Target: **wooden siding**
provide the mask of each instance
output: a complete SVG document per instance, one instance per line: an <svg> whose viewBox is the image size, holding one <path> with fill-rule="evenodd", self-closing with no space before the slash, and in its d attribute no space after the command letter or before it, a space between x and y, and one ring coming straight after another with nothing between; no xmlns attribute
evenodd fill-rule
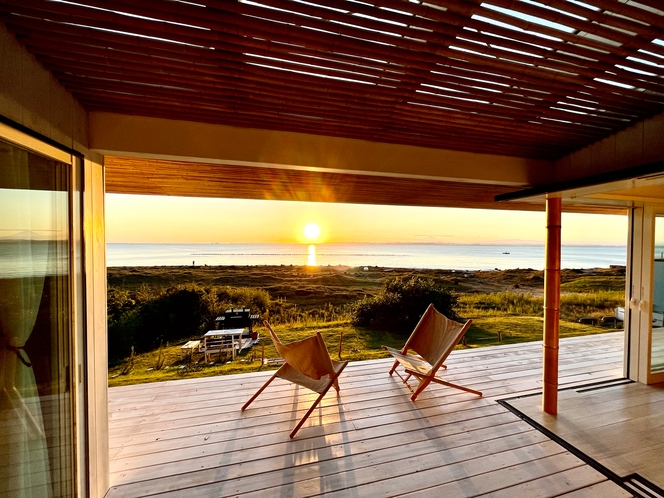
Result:
<svg viewBox="0 0 664 498"><path fill-rule="evenodd" d="M445 181L342 173L338 173L180 161L110 156L105 156L106 193L138 194L252 199L418 206L523 210L543 210L543 203L512 202L506 203L494 203L494 196L516 190L514 186ZM570 206L564 210L600 213L624 214L624 208L613 206Z"/></svg>

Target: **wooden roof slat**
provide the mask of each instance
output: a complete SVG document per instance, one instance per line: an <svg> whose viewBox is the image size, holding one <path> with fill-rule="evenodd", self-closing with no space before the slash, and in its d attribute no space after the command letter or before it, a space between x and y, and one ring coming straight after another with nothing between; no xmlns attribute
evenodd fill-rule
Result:
<svg viewBox="0 0 664 498"><path fill-rule="evenodd" d="M554 87L558 85L555 81L547 80L546 82L542 81L541 88L549 88ZM615 95L611 92L610 97L611 99L615 99ZM601 90L597 90L596 93L601 93ZM642 94L638 94L640 98L641 96L642 98ZM629 96L625 96L624 98L630 98ZM186 41L194 41L192 40L183 40ZM572 89L568 89L569 91L573 91ZM554 75L554 77L556 76L558 75ZM511 76L514 77L514 75Z"/></svg>
<svg viewBox="0 0 664 498"><path fill-rule="evenodd" d="M552 159L664 110L664 47L653 43L653 38L664 39L664 16L633 5L615 5L607 0L586 0L595 10L561 0L543 0L537 4L514 0L492 0L493 9L479 0L429 0L447 10L399 0L300 2L285 0L256 0L248 4L231 0L203 0L198 4L152 0L89 0L84 4L22 0L6 0L0 4L0 19L55 76L90 110L100 110L311 133L434 147L445 147ZM559 30L555 22L570 28Z"/></svg>
<svg viewBox="0 0 664 498"><path fill-rule="evenodd" d="M482 31L475 33L464 29L459 26L455 26L451 33L439 41L445 45L453 43L462 47L497 54L496 49L488 47L480 50L476 45L466 42L454 37L461 36L489 45L503 46L509 49L531 53L540 56L544 60L538 62L548 63L552 68L571 71L580 71L580 74L591 75L591 73L585 70L586 67L604 71L612 71L616 73L613 77L619 82L627 84L632 73L616 67L615 63L624 62L613 58L611 62L605 64L601 53L586 51L581 58L563 53L563 49L570 53L575 52L578 48L572 49L554 41L546 41L550 47L558 51L542 48L542 39L538 40L532 35L521 36L518 32L485 23L484 30L500 34L501 39L494 36L484 35ZM649 88L656 90L657 81L648 76L641 75L640 81ZM279 8L285 8L289 2L282 0L263 0L262 3ZM425 24L436 33L440 33L445 25L441 23ZM352 10L367 13L371 9L361 4L352 4ZM433 44L439 40L425 32L417 35ZM531 58L513 52L508 55L522 61L532 62ZM332 5L340 8L349 3L336 0L326 2L326 5ZM390 28L405 35L406 29ZM316 13L313 7L309 7L308 12L312 14ZM373 23L372 28L379 29L380 25ZM593 56L592 62L586 59ZM411 22L415 25L424 23ZM342 17L341 13L335 17Z"/></svg>
<svg viewBox="0 0 664 498"><path fill-rule="evenodd" d="M445 101L445 94L441 93L439 97L433 96L429 96L429 100L434 103L445 102L450 105L454 105L458 107L468 107L474 109L485 107L490 112L496 112L496 109L492 107L479 106L475 103L469 104L453 100L454 93L447 93L453 99ZM516 109L511 112L504 114L513 115L518 118L525 120L536 118L540 115L540 111L534 112L530 110L520 109ZM593 122L600 124L611 119L611 115L598 115L594 120L592 116L585 117L581 116L576 118L584 122ZM551 109L547 114L552 117L571 117ZM94 57L86 58L85 62L93 64L96 62ZM504 101L507 105L518 106L517 102L512 102L508 99ZM144 80L145 83L159 84L158 79L151 79L150 81ZM420 98L416 95L411 100L426 100L426 98ZM464 94L463 98L472 98L474 94ZM215 74L222 74L219 70L215 70ZM47 57L41 57L45 61L50 59ZM613 119L619 119L621 116L617 116ZM437 91L434 89L428 89L433 92ZM75 64L70 67L76 67ZM144 89L148 91L149 87ZM103 77L101 74L97 76Z"/></svg>
<svg viewBox="0 0 664 498"><path fill-rule="evenodd" d="M80 87L87 88L101 84L94 81L89 81L81 80L79 83ZM531 133L535 130L540 133L546 136L546 131L541 130L542 126L531 126ZM565 114L559 112L557 113L551 113L550 116L555 116L561 118L565 118L569 119L571 117ZM143 92L143 88L139 86L135 88L135 92L139 94ZM502 134L510 135L514 134L509 130L504 130ZM71 89L76 87L76 85L72 85L69 81L66 86ZM413 102L419 100L421 104L424 103L422 99L413 98ZM352 108L349 104L345 104L348 108L348 112L352 112ZM457 105L457 107L463 108L466 107L471 110L472 106L461 106ZM85 74L92 74L89 69L85 69ZM66 81L68 78L64 76L60 76L60 79ZM486 118L492 122L495 120L495 117ZM96 75L98 77L102 77L104 76L103 72ZM575 134L583 133L583 130L577 130ZM115 89L120 90L120 86L116 86ZM77 78L74 78L70 81L75 82ZM493 131L499 131L501 128L497 128ZM454 102L446 102L450 104L454 104ZM438 102L438 104L442 105L444 103ZM519 113L515 113L516 116L519 116ZM340 106L340 111L344 108Z"/></svg>
<svg viewBox="0 0 664 498"><path fill-rule="evenodd" d="M156 60L150 55L130 51L132 45L121 45L127 52L111 51L94 46L88 46L70 43L75 36L69 33L65 39L57 36L43 36L44 41L37 40L33 37L24 37L22 29L17 26L17 30L20 34L23 42L35 48L35 53L48 53L53 50L53 41L59 46L67 47L70 53L86 53L106 57L107 62L110 58L139 63L151 64L154 62L162 65L178 67L178 63L184 65L188 63L209 65L197 66L199 71L207 72L209 68L217 59L209 55L209 51L203 50L199 51L208 57L207 61L195 55L191 55L187 52L179 56L167 51L160 53L161 57ZM468 70L457 69L453 67L438 68L440 72L446 73L447 83L463 85L463 90L473 94L472 83ZM547 108L547 101L542 97L542 91L536 91L537 85L530 84L533 90L526 88L510 88L506 99L510 100L523 94L527 96L529 102L540 108ZM609 112L632 116L635 108L641 107L632 102L622 104L616 101L598 100L597 106ZM401 79L412 81L419 77L421 84L427 83L431 84L444 83L444 79L430 72L415 70L411 68L408 75L404 75ZM485 80L481 82L475 82L475 85L485 85L497 84L499 89L505 89L504 83L492 82ZM560 92L556 95L550 95L557 100L565 97L567 92ZM476 91L475 95L481 95L483 91ZM502 99L493 97L496 102Z"/></svg>
<svg viewBox="0 0 664 498"><path fill-rule="evenodd" d="M563 76L562 73L555 73L550 76L554 79L564 78L564 74ZM105 23L103 23L107 29L120 29L120 26L115 26ZM518 60L527 61L523 57L517 54L514 54L510 56ZM95 18L103 18L102 15L93 11L91 15L95 15ZM131 23L136 26L140 26L139 20L135 20ZM72 10L78 10L83 9L80 7L70 6ZM463 42L457 41L457 44L463 46L468 46ZM561 69L561 66L555 64L551 67ZM156 32L151 35L158 36L162 33ZM143 32L147 35L151 34L146 31ZM385 41L391 41L394 39L390 38ZM114 16L119 16L119 13ZM619 68L616 71L620 72ZM627 90L626 93L630 93ZM178 32L179 30L175 31Z"/></svg>

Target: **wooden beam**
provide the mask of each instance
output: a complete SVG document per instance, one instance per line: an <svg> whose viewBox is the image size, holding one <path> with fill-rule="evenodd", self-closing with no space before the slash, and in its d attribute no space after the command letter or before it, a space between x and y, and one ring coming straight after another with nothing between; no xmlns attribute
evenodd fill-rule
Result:
<svg viewBox="0 0 664 498"><path fill-rule="evenodd" d="M494 185L426 179L324 172L211 163L151 159L130 157L105 156L106 188L107 193L186 196L214 198L225 198L392 205L523 210L543 210L543 202L520 202L498 203L492 201L496 192L510 191L516 187L505 185ZM612 213L623 212L607 206L573 206L568 209L583 212Z"/></svg>

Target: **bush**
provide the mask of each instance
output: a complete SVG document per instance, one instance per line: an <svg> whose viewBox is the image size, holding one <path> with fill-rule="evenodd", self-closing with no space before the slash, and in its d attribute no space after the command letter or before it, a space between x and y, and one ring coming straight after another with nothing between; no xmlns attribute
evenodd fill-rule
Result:
<svg viewBox="0 0 664 498"><path fill-rule="evenodd" d="M410 334L430 303L434 305L435 309L452 319L457 318L455 310L458 300L457 296L432 279L427 279L415 276L409 279L394 278L385 282L384 287L377 296L365 298L354 304L352 312L352 321L354 325L392 331L402 336L406 336Z"/></svg>
<svg viewBox="0 0 664 498"><path fill-rule="evenodd" d="M167 344L200 335L206 331L215 328L215 318L230 308L250 308L264 317L268 312L270 299L266 291L259 289L220 287L205 287L198 285L180 285L161 290L154 290L147 286L142 286L134 292L109 287L108 298L108 343L109 359L112 364L127 356L133 346L139 354L158 347L162 343Z"/></svg>
<svg viewBox="0 0 664 498"><path fill-rule="evenodd" d="M143 352L157 347L161 341L170 342L196 335L203 331L202 326L206 321L208 310L204 303L205 291L200 288L177 287L167 289L165 294L143 306L140 312L140 332L135 338L137 351Z"/></svg>

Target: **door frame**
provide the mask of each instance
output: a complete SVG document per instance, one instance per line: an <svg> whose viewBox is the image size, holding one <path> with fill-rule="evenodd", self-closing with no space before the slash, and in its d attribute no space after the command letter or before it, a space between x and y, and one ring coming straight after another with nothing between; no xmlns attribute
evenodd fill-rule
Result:
<svg viewBox="0 0 664 498"><path fill-rule="evenodd" d="M70 172L67 187L68 222L68 256L69 260L67 288L68 318L65 326L67 337L61 353L68 358L67 370L59 373L59 378L68 378L70 387L69 404L60 408L67 411L65 424L61 428L64 433L69 435L68 447L59 449L62 457L67 459L67 464L63 467L71 483L71 491L75 496L84 497L89 496L85 476L87 468L87 441L85 395L85 369L81 366L87 364L82 342L84 340L81 317L85 312L86 302L81 283L84 274L82 217L81 190L82 176L81 159L72 153L47 143L36 136L32 136L4 123L0 123L0 139L30 152L66 165Z"/></svg>

